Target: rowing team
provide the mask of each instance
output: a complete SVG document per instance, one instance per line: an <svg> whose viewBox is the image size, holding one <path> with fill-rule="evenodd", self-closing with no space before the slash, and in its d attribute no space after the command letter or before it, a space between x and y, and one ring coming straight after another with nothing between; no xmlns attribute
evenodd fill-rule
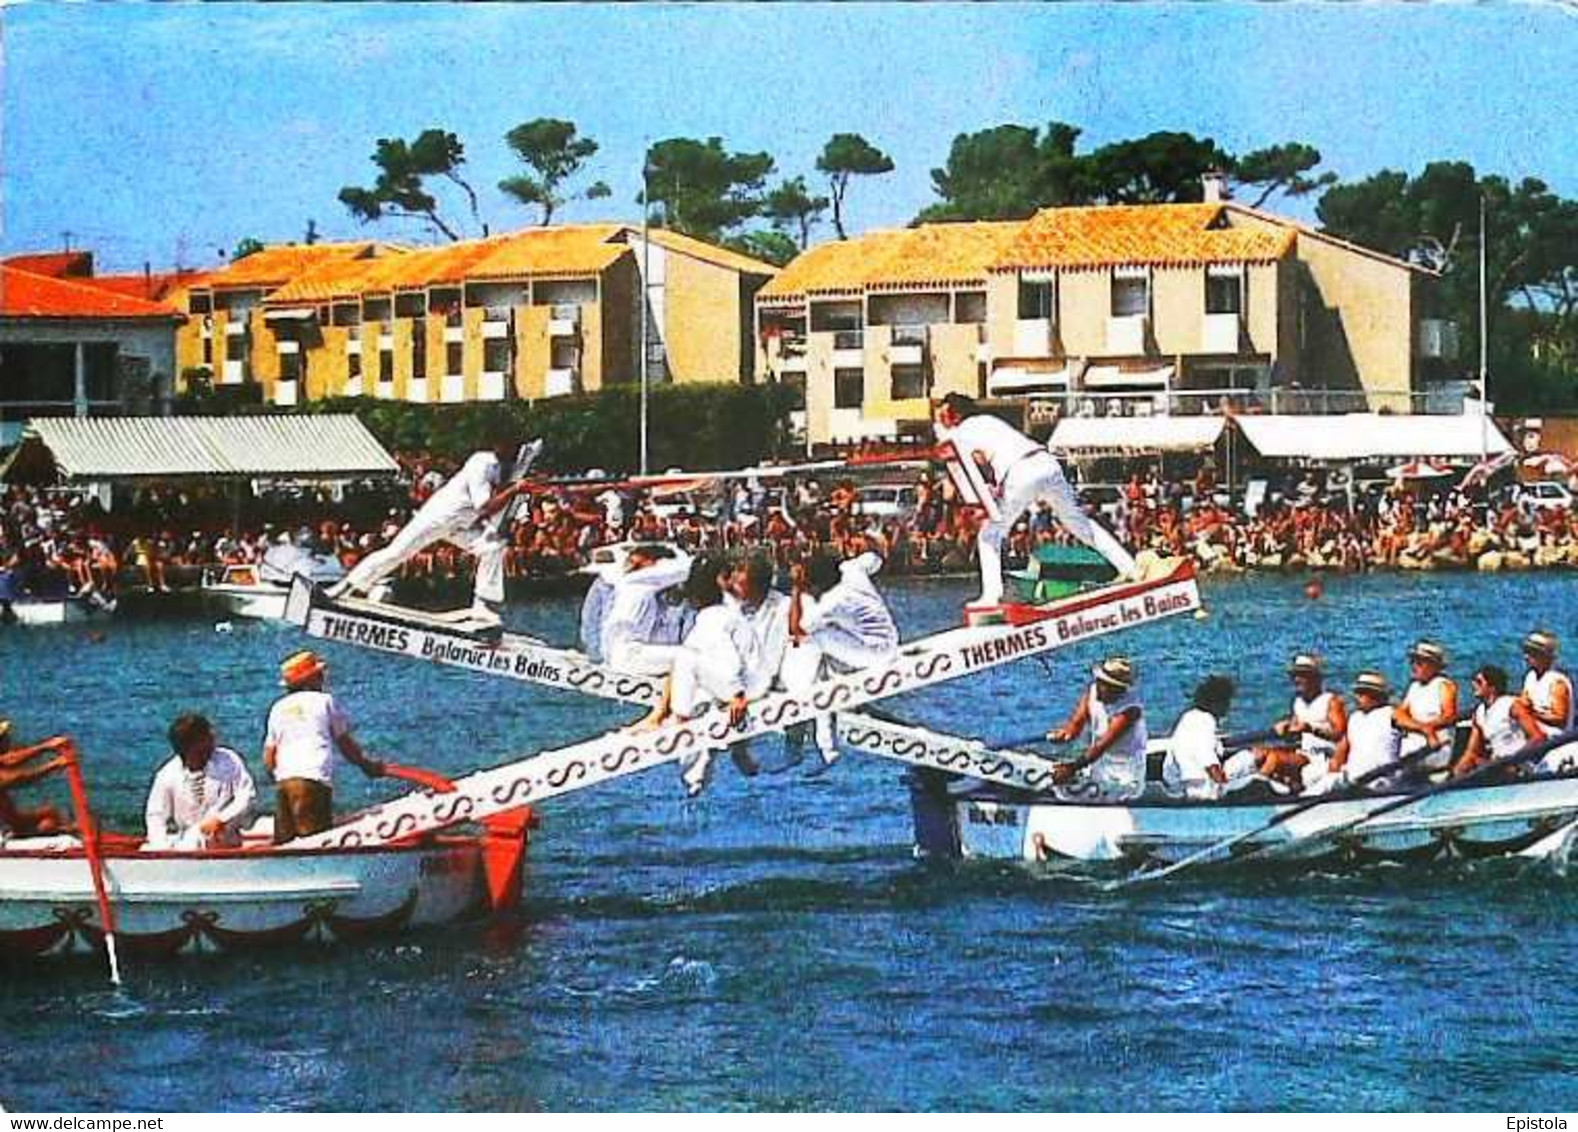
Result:
<svg viewBox="0 0 1578 1132"><path fill-rule="evenodd" d="M1258 746L1223 741L1222 726L1236 689L1226 676L1210 676L1195 689L1192 706L1178 719L1167 746L1162 775L1168 793L1196 800L1217 800L1259 783L1278 791L1314 796L1356 785L1383 790L1413 779L1462 777L1492 763L1512 758L1531 744L1573 730L1574 694L1572 678L1555 667L1558 638L1543 630L1530 632L1521 645L1528 665L1520 692L1514 693L1505 669L1486 664L1473 674L1469 739L1459 756L1453 744L1459 718L1457 683L1446 673L1447 655L1436 641L1420 641L1409 651L1412 679L1400 703L1394 705L1386 675L1369 669L1355 677L1351 709L1340 693L1327 688L1322 659L1309 653L1296 656L1288 668L1294 691L1288 714L1275 722L1268 735L1294 741L1295 746ZM1071 743L1088 729L1092 742L1079 760L1058 765L1054 780L1075 792L1119 800L1141 794L1146 780L1147 730L1133 662L1114 656L1095 668L1093 681L1065 723L1046 734L1049 742ZM1558 775L1578 770L1578 742L1547 751L1532 772Z"/></svg>
<svg viewBox="0 0 1578 1132"><path fill-rule="evenodd" d="M726 703L733 723L744 720L749 703L777 689L803 698L826 676L893 662L900 642L894 619L872 580L883 564L881 540L861 535L847 560L819 553L793 566L789 595L773 589L774 567L765 556L697 557L660 543L630 547L623 561L602 566L582 606L580 641L589 656L625 673L664 678L662 699L636 728L653 729L673 719L692 719L714 703ZM824 716L790 729L785 736L786 764L800 763L807 738L813 734L824 770L838 759L833 718ZM681 761L681 777L688 794L696 796L706 787L716 752L707 751ZM749 777L761 769L744 741L729 747L735 766Z"/></svg>

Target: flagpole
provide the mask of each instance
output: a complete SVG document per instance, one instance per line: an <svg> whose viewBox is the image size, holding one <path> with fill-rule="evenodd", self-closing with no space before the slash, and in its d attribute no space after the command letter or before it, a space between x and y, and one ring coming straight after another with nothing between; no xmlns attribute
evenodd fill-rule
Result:
<svg viewBox="0 0 1578 1132"><path fill-rule="evenodd" d="M649 324L650 281L649 224L650 209L649 186L649 161L650 147L644 139L642 178L642 248L639 346L640 350L639 371L640 392L639 453L639 473L645 476L649 471Z"/></svg>
<svg viewBox="0 0 1578 1132"><path fill-rule="evenodd" d="M1479 372L1482 461L1488 460L1489 444L1489 423L1490 409L1488 383L1488 299L1486 290L1487 262L1485 197L1482 191L1479 201Z"/></svg>

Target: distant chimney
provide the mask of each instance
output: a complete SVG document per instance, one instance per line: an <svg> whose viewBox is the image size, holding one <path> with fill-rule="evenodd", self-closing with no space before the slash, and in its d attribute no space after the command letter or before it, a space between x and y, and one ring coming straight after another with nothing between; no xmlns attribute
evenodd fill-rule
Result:
<svg viewBox="0 0 1578 1132"><path fill-rule="evenodd" d="M1219 203L1231 199L1231 194L1225 172L1219 169L1212 168L1205 171L1202 175L1203 200L1208 203Z"/></svg>

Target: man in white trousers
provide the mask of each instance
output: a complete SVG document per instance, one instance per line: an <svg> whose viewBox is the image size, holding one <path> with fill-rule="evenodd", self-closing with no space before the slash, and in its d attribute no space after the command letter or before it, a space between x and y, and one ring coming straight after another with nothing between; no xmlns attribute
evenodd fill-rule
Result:
<svg viewBox="0 0 1578 1132"><path fill-rule="evenodd" d="M1001 545L1019 518L1039 500L1047 501L1062 526L1083 544L1101 554L1115 568L1120 579L1134 578L1137 573L1135 560L1115 537L1084 513L1056 458L1044 447L998 418L979 411L972 398L954 392L937 401L933 410L934 430L938 440L953 443L959 459L978 468L994 493L999 514L981 525L977 545L983 592L973 605L994 606L1001 604L1003 595Z"/></svg>
<svg viewBox="0 0 1578 1132"><path fill-rule="evenodd" d="M506 426L493 434L489 448L472 453L461 469L426 501L387 546L367 556L327 592L330 599L371 594L377 584L426 547L437 542L450 542L477 558L472 612L478 620L497 626L504 603L504 558L510 542L497 519L525 486L521 478L541 451L541 441L534 441L515 462L517 434Z"/></svg>
<svg viewBox="0 0 1578 1132"><path fill-rule="evenodd" d="M781 677L787 691L802 699L810 694L818 681L836 672L848 672L890 663L897 657L899 638L894 619L871 579L884 565L881 555L870 549L842 563L824 554L794 568L789 613L790 646L783 659ZM824 770L838 759L833 716L827 714L814 719L814 731ZM792 762L798 762L807 727L800 725L787 731L785 741Z"/></svg>
<svg viewBox="0 0 1578 1132"><path fill-rule="evenodd" d="M671 670L684 633L682 623L667 606L663 595L666 590L685 583L692 569L692 559L686 552L653 543L632 547L626 555L623 570L603 577L609 589L597 633L599 655L609 666L630 673L651 676L665 675Z"/></svg>

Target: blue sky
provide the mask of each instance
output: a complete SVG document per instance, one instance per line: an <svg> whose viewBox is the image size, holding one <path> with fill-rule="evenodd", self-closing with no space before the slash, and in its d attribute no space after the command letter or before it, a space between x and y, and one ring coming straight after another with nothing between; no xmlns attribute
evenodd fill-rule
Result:
<svg viewBox="0 0 1578 1132"><path fill-rule="evenodd" d="M516 169L501 137L513 124L538 116L568 117L602 144L593 172L613 186L614 199L571 207L563 219L634 218L643 140L719 134L731 148L772 152L783 174L807 173L830 132L860 131L895 157L896 172L853 187L848 218L855 229L904 223L933 198L929 179L955 134L1009 121L1039 124L1056 117L1082 126L1089 146L1158 129L1190 130L1237 151L1288 139L1312 142L1345 178L1452 157L1513 176L1539 175L1567 196L1578 196L1577 6L1520 4L733 5L569 6L24 4L2 8L5 65L0 83L0 243L6 250L59 248L64 230L97 253L102 270L208 263L242 237L299 239L310 216L327 239L375 233L413 242L425 236L411 223L360 227L335 199L341 185L371 182L373 140L442 125L459 133L495 231L526 225L529 215L492 187Z"/></svg>

